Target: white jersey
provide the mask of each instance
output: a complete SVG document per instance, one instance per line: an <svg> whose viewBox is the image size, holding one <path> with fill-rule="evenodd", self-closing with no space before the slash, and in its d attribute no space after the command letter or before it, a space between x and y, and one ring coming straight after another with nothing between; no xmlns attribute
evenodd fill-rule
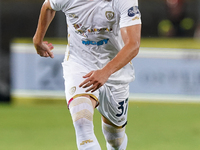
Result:
<svg viewBox="0 0 200 150"><path fill-rule="evenodd" d="M108 62L114 58L124 45L120 32L120 28L137 24L141 24L140 13L138 7L138 0L74 0L50 0L51 7L55 10L64 12L66 16L68 28L68 49L70 54L68 59L72 59L80 64L82 64L90 70L95 70L103 68ZM127 65L115 73L111 75L106 84L127 84L134 79L134 72L132 64L127 64Z"/></svg>

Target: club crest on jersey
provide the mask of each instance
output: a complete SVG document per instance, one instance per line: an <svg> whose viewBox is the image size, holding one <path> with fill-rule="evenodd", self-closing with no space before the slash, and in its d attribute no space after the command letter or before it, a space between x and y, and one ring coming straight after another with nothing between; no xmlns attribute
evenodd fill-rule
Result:
<svg viewBox="0 0 200 150"><path fill-rule="evenodd" d="M106 11L105 14L105 15L108 20L112 20L114 17L114 12L110 11Z"/></svg>
<svg viewBox="0 0 200 150"><path fill-rule="evenodd" d="M131 17L135 16L136 14L140 14L140 12L138 8L138 6L135 6L131 7L128 11L128 16Z"/></svg>
<svg viewBox="0 0 200 150"><path fill-rule="evenodd" d="M76 89L75 85L74 87L73 87L69 90L69 94L72 95L75 93Z"/></svg>

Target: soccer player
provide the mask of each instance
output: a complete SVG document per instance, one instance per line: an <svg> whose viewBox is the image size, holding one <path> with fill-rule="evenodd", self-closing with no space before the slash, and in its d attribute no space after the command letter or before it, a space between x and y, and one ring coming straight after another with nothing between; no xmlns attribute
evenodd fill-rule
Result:
<svg viewBox="0 0 200 150"><path fill-rule="evenodd" d="M46 0L42 6L37 29L33 39L34 45L38 54L43 57L54 57L52 51L53 47L51 43L43 42L43 39L48 28L54 16L56 11L62 11L66 16L68 31L68 44L64 62L62 63L65 82L65 91L67 103L69 108L75 129L77 146L79 150L99 150L101 149L93 130L93 116L94 110L96 107L102 116L102 130L105 137L108 150L125 150L127 145L127 136L125 132L125 126L127 122L128 101L129 93L129 83L134 80L134 70L131 61L139 52L141 33L141 22L140 13L137 0Z"/></svg>

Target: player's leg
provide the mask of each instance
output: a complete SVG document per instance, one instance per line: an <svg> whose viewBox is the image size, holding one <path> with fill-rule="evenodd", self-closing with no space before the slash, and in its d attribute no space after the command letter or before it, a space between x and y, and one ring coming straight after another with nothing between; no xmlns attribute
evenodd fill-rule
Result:
<svg viewBox="0 0 200 150"><path fill-rule="evenodd" d="M100 104L98 107L99 112L102 114L102 130L107 143L107 150L126 150L127 144L127 136L125 132L125 126L127 122L128 102L129 90L129 86L124 85L123 87L115 86L116 85L110 86L104 85L101 89L100 93L100 97L99 100Z"/></svg>
<svg viewBox="0 0 200 150"><path fill-rule="evenodd" d="M96 105L97 102L89 96L88 95L84 95L86 96L83 96L75 98L70 102L69 107L69 108L72 118L76 134L76 139L78 150L101 150L100 146L94 133L93 124L93 117L94 109Z"/></svg>
<svg viewBox="0 0 200 150"><path fill-rule="evenodd" d="M107 143L106 142L107 148L107 150L126 150L127 144L127 140L128 142L127 136L125 132L125 127L118 127L110 122L109 120L102 116L102 130Z"/></svg>
<svg viewBox="0 0 200 150"><path fill-rule="evenodd" d="M76 138L77 146L79 150L101 150L101 149L97 140L94 134L93 125L93 117L94 109L99 98L99 94L98 90L92 93L90 92L86 92L88 93L83 95L84 92L85 94L85 89L79 87L80 83L82 83L85 79L82 77L90 71L89 69L82 64L80 64L69 57L70 56L66 54L64 62L62 63L63 67L63 76L65 80L65 93L67 102L72 118L76 134Z"/></svg>

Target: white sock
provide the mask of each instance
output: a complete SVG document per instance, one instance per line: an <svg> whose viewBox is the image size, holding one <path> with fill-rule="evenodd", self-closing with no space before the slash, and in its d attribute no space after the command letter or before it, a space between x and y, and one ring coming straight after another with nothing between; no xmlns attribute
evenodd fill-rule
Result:
<svg viewBox="0 0 200 150"><path fill-rule="evenodd" d="M107 143L106 142L107 148L107 150L126 150L127 144L127 140L128 142L127 136L125 132L125 127L123 128L117 128L107 124L102 121L102 127L103 133Z"/></svg>
<svg viewBox="0 0 200 150"><path fill-rule="evenodd" d="M69 106L70 111L72 118L76 134L76 141L78 149L79 150L101 150L100 146L94 133L93 118L94 109L92 105L92 103L90 99L86 97L78 97L74 99L73 99Z"/></svg>

